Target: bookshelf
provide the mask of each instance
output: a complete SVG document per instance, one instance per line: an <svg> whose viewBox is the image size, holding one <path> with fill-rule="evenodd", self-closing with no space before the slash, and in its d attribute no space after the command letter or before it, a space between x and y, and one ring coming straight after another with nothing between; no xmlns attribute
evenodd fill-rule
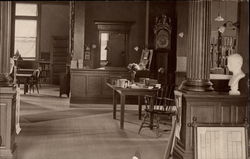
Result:
<svg viewBox="0 0 250 159"><path fill-rule="evenodd" d="M48 61L40 60L39 62L38 60L39 67L41 71L40 78L40 82L46 84L52 83L51 82L51 68L50 61Z"/></svg>
<svg viewBox="0 0 250 159"><path fill-rule="evenodd" d="M51 76L51 83L53 84L57 84L57 86L60 82L60 74L64 73L65 75L66 71L66 66L68 58L69 53L69 41L68 37L62 36L53 36L52 38L51 55Z"/></svg>

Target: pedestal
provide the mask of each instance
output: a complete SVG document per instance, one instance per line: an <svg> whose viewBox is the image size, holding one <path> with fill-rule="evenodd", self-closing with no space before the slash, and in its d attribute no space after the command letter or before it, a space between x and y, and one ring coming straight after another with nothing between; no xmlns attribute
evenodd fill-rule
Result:
<svg viewBox="0 0 250 159"><path fill-rule="evenodd" d="M197 118L197 123L212 124L244 124L247 117L247 95L232 96L227 93L211 92L189 92L179 91L182 101L179 106L182 108L182 112L180 113L181 117L181 124L180 139L178 139L174 146L173 157L175 159L194 159L194 137L193 128L191 125L194 117Z"/></svg>
<svg viewBox="0 0 250 159"><path fill-rule="evenodd" d="M15 151L16 147L15 142L16 131L15 126L16 121L15 118L16 112L16 90L11 87L0 87L0 158L3 159L11 159L15 158Z"/></svg>

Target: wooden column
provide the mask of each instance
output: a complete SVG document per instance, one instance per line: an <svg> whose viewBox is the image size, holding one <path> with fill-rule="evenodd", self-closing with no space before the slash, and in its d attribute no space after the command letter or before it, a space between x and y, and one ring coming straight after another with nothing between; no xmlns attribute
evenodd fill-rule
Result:
<svg viewBox="0 0 250 159"><path fill-rule="evenodd" d="M16 90L11 87L0 87L0 159L14 159L16 156L16 145L15 140L16 134L16 130L15 126L16 122Z"/></svg>
<svg viewBox="0 0 250 159"><path fill-rule="evenodd" d="M205 91L209 91L213 90L212 85L209 79L209 50L211 30L211 21L210 17L211 7L211 1L202 1L194 0L189 2L189 13L188 36L187 59L187 79L183 82L181 90L192 91L199 91L197 92Z"/></svg>
<svg viewBox="0 0 250 159"><path fill-rule="evenodd" d="M85 40L84 42L85 36L85 3L87 2L79 1L75 1L74 4L74 34L72 35L73 37L73 46L72 46L74 50L73 51L73 57L71 57L75 60L78 60L83 59L84 49Z"/></svg>
<svg viewBox="0 0 250 159"><path fill-rule="evenodd" d="M0 82L4 80L4 76L9 72L9 62L10 46L11 20L11 2L9 1L0 1L0 73L1 79L0 77Z"/></svg>
<svg viewBox="0 0 250 159"><path fill-rule="evenodd" d="M145 48L148 48L148 38L149 40L148 36L149 32L148 34L149 28L149 5L150 7L149 1L146 1L146 18L145 22L146 20L145 31Z"/></svg>
<svg viewBox="0 0 250 159"><path fill-rule="evenodd" d="M16 135L15 128L15 110L16 106L15 102L16 92L10 85L8 76L9 70L10 53L11 33L11 1L0 1L0 158L3 159L11 159L15 157L15 133Z"/></svg>
<svg viewBox="0 0 250 159"><path fill-rule="evenodd" d="M69 18L70 16L70 20L69 29L70 27L69 32L69 52L70 56L73 56L74 52L74 32L75 16L75 1L71 1L69 2L70 4L70 13ZM70 64L70 61L69 62Z"/></svg>

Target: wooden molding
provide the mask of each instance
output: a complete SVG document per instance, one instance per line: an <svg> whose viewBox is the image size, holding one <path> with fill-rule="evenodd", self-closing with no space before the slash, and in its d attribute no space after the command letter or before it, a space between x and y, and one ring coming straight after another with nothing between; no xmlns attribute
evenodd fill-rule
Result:
<svg viewBox="0 0 250 159"><path fill-rule="evenodd" d="M127 21L97 21L93 22L97 25L99 31L114 31L127 32L131 29L130 28L134 23L135 22Z"/></svg>

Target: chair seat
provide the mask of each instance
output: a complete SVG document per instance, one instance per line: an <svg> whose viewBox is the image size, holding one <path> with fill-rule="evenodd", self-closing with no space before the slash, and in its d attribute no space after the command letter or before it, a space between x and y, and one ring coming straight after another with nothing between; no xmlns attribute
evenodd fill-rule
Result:
<svg viewBox="0 0 250 159"><path fill-rule="evenodd" d="M176 113L176 111L174 110L167 110L169 111L161 110L155 110L145 109L146 112L154 114L159 114L172 115L170 114L175 115Z"/></svg>
<svg viewBox="0 0 250 159"><path fill-rule="evenodd" d="M145 101L145 106L147 107L143 110L145 110L145 114L139 130L138 134L140 134L141 129L145 127L150 127L151 129L156 128L157 132L157 137L159 134L160 120L162 119L159 119L164 117L162 116L166 116L171 117L176 115L177 114L177 110L175 102L173 95L173 93L175 86L173 85L165 85L159 89L156 96L146 96L144 97ZM156 120L156 124L154 124L154 122L153 118L157 119Z"/></svg>
<svg viewBox="0 0 250 159"><path fill-rule="evenodd" d="M41 70L38 69L34 70L31 77L28 82L29 87L30 91L31 94L31 90L32 88L34 93L34 85L36 87L38 95L39 93L39 88L38 87L40 75L40 71Z"/></svg>

